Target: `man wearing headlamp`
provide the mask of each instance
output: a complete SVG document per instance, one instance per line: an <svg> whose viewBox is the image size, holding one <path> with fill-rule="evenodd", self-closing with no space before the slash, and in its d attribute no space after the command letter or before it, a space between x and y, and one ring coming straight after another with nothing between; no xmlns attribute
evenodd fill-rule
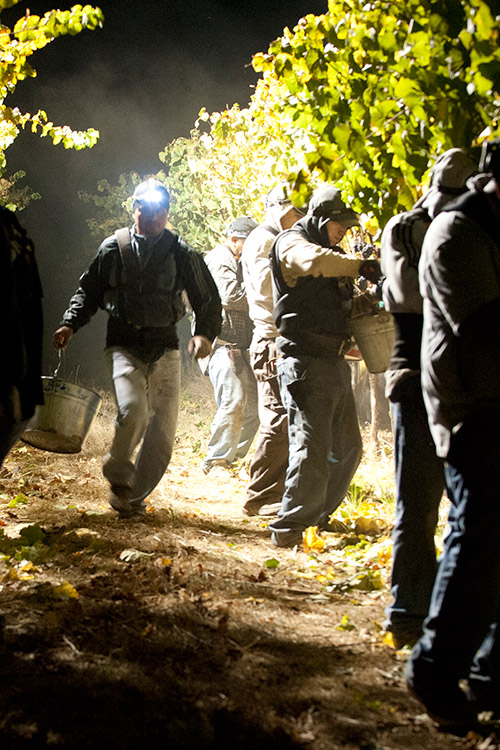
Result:
<svg viewBox="0 0 500 750"><path fill-rule="evenodd" d="M195 316L194 336L189 340L188 351L196 358L207 356L221 326L221 303L217 289L202 257L166 227L169 207L169 192L158 180L150 179L136 187L133 197L134 226L121 229L102 243L94 260L80 278L80 285L73 296L60 326L54 334L53 343L57 350L65 348L76 331L87 323L100 307L109 313L105 353L112 380L118 412L115 422L115 434L109 453L104 457L103 472L110 485L109 503L123 518L145 513L144 501L160 481L170 461L176 431L180 385L180 357L176 325L185 313L183 297L185 291ZM140 446L136 458L132 460L135 449Z"/></svg>

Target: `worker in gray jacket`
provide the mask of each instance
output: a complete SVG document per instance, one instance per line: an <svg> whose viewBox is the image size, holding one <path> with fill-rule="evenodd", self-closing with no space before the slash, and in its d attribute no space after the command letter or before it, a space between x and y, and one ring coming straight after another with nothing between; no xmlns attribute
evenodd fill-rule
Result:
<svg viewBox="0 0 500 750"><path fill-rule="evenodd" d="M227 227L225 241L206 254L205 259L220 294L223 310L223 321L221 331L213 347L208 366L208 373L212 383L218 408L212 422L210 437L202 464L203 471L207 473L215 466L230 468L234 460L243 458L249 450L258 427L257 386L250 364L248 348L251 340L253 325L249 316L240 258L244 242L257 223L250 217L243 216L236 219Z"/></svg>
<svg viewBox="0 0 500 750"><path fill-rule="evenodd" d="M247 498L242 510L248 515L273 515L280 509L288 458L288 439L286 410L281 400L276 371L276 339L279 334L273 315L274 306L269 255L277 235L294 224L304 213L291 202L289 185L281 184L272 189L265 199L266 214L264 223L253 230L244 243L242 257L242 267L249 312L254 328L250 350L252 367L257 381L259 418L260 422L255 451L250 467Z"/></svg>

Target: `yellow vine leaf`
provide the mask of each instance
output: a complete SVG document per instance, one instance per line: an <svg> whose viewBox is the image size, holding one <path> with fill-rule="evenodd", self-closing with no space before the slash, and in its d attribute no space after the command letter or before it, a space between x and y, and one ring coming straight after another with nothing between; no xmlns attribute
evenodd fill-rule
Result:
<svg viewBox="0 0 500 750"><path fill-rule="evenodd" d="M58 600L61 600L71 598L78 598L79 596L77 590L68 582L66 581L58 586L53 587L52 592L52 597Z"/></svg>
<svg viewBox="0 0 500 750"><path fill-rule="evenodd" d="M325 543L324 539L318 536L318 526L312 526L307 528L304 534L303 541L303 545L304 549L311 549L315 550L320 551L324 549Z"/></svg>

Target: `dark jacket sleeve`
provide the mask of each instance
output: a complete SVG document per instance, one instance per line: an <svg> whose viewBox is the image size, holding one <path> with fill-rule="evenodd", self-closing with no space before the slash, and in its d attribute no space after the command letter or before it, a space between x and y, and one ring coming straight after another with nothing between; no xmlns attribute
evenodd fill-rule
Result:
<svg viewBox="0 0 500 750"><path fill-rule="evenodd" d="M106 248L104 242L99 249L97 254L93 261L80 278L80 284L70 300L68 308L64 314L60 325L70 326L75 332L88 323L99 308L103 308L104 304L103 300L104 295L102 265Z"/></svg>
<svg viewBox="0 0 500 750"><path fill-rule="evenodd" d="M182 256L182 262L179 267L182 277L182 282L195 316L195 322L194 335L202 335L212 341L217 337L220 332L222 323L222 307L220 297L216 285L204 260L202 255L180 241L179 244Z"/></svg>

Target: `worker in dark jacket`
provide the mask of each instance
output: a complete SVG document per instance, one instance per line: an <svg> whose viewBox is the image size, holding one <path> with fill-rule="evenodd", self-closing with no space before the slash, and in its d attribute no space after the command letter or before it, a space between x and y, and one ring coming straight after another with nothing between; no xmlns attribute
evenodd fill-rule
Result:
<svg viewBox="0 0 500 750"><path fill-rule="evenodd" d="M422 298L419 290L418 269L422 244L429 225L446 204L466 190L466 182L477 170L477 163L462 149L454 148L448 150L437 159L431 171L430 187L411 210L394 216L385 227L381 239L381 262L385 280L383 286L384 307L393 314L396 334L394 348L386 378L386 394L391 401L394 430L396 508L393 534L391 588L393 600L387 609L386 628L391 633L396 647L413 646L422 633L422 625L428 610L437 567L434 537L445 480L443 461L437 454L430 431L421 388L420 358L423 321Z"/></svg>
<svg viewBox="0 0 500 750"><path fill-rule="evenodd" d="M498 638L500 611L500 441L499 437L500 391L500 139L485 144L478 175L466 193L444 207L429 227L423 244L419 270L424 320L422 339L422 389L437 453L445 460L446 484L451 504L449 527L422 636L414 648L408 661L406 674L409 685L431 715L445 728L464 733L475 725L476 714L489 711L500 715L500 643ZM464 680L468 680L469 696L463 691Z"/></svg>
<svg viewBox="0 0 500 750"><path fill-rule="evenodd" d="M37 404L43 403L41 372L42 334L42 291L32 242L12 211L0 207L0 324L3 358L0 370L0 465L12 446L21 435Z"/></svg>
<svg viewBox="0 0 500 750"><path fill-rule="evenodd" d="M166 227L169 207L169 193L160 182L150 179L136 187L133 198L134 226L130 229L120 230L102 243L94 260L80 279L80 285L73 297L53 340L56 349L64 348L76 331L87 323L100 307L108 313L106 356L118 409L113 442L103 464L103 472L111 487L109 503L122 517L145 513L144 500L158 484L170 462L177 423L180 383L180 357L176 325L184 314L183 294L185 290L195 316L194 334L187 348L196 359L208 355L221 326L221 303L217 289L202 257ZM131 456L140 444L140 448L134 461Z"/></svg>

